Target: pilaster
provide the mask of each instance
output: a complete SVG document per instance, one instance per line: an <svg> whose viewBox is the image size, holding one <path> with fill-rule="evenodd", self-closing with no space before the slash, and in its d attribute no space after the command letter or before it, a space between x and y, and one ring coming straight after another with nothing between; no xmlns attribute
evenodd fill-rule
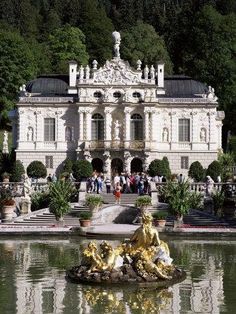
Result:
<svg viewBox="0 0 236 314"><path fill-rule="evenodd" d="M129 148L130 144L130 121L131 113L132 109L129 107L125 107L124 111L125 115L125 138L124 142L125 148Z"/></svg>

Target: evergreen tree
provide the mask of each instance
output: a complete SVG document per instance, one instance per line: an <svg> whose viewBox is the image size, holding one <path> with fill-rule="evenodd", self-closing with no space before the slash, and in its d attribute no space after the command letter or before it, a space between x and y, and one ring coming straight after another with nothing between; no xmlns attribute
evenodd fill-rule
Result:
<svg viewBox="0 0 236 314"><path fill-rule="evenodd" d="M81 0L80 15L80 26L86 37L86 44L91 61L95 59L101 64L112 57L112 31L114 30L112 22L107 16L105 11L103 7L99 7L97 0Z"/></svg>

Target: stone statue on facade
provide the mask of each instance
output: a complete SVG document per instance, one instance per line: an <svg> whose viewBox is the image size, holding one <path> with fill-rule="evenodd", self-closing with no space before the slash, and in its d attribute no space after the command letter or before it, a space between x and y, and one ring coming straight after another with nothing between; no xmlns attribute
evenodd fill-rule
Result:
<svg viewBox="0 0 236 314"><path fill-rule="evenodd" d="M3 154L7 154L9 153L8 144L8 132L6 131L4 131L3 140L3 147L2 152Z"/></svg>
<svg viewBox="0 0 236 314"><path fill-rule="evenodd" d="M168 130L169 129L165 128L164 127L162 136L163 142L168 142Z"/></svg>
<svg viewBox="0 0 236 314"><path fill-rule="evenodd" d="M200 133L200 141L202 142L206 142L206 130L203 128L201 128Z"/></svg>
<svg viewBox="0 0 236 314"><path fill-rule="evenodd" d="M33 141L33 128L31 127L28 128L27 137L27 141Z"/></svg>
<svg viewBox="0 0 236 314"><path fill-rule="evenodd" d="M119 32L115 31L112 34L112 35L114 42L114 54L115 58L120 58L120 47L121 37Z"/></svg>
<svg viewBox="0 0 236 314"><path fill-rule="evenodd" d="M120 140L120 129L121 125L117 119L114 123L114 140Z"/></svg>

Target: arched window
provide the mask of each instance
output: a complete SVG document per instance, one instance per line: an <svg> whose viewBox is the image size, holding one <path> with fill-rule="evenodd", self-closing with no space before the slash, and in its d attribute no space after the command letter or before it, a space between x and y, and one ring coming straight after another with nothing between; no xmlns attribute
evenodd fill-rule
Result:
<svg viewBox="0 0 236 314"><path fill-rule="evenodd" d="M143 119L141 115L139 114L133 114L131 117L131 140L143 140Z"/></svg>
<svg viewBox="0 0 236 314"><path fill-rule="evenodd" d="M67 126L65 130L65 141L69 142L72 141L72 128Z"/></svg>
<svg viewBox="0 0 236 314"><path fill-rule="evenodd" d="M104 119L102 115L97 113L92 116L92 140L104 140Z"/></svg>

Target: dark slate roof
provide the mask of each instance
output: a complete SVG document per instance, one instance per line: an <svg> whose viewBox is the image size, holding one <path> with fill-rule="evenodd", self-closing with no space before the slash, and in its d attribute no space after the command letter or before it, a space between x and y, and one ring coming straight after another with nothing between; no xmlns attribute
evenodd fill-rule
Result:
<svg viewBox="0 0 236 314"><path fill-rule="evenodd" d="M69 76L67 75L44 75L40 76L34 80L30 81L26 86L26 91L33 94L35 93L38 94L45 96L62 95L67 95L68 86L69 84Z"/></svg>
<svg viewBox="0 0 236 314"><path fill-rule="evenodd" d="M189 77L180 75L175 75L173 76L166 76L164 81L166 94L160 97L176 97L174 98L182 97L186 98L195 97L200 97L196 95L199 95L206 93L208 89L206 85ZM43 75L29 82L26 86L26 91L33 94L39 94L43 96L52 96L59 95L63 96L67 95L67 92L69 84L69 75Z"/></svg>
<svg viewBox="0 0 236 314"><path fill-rule="evenodd" d="M166 93L164 97L177 97L175 98L181 97L185 98L192 97L199 97L198 94L204 94L208 91L208 87L204 84L191 78L191 77L179 75L176 75L172 76L166 76L164 82L165 89Z"/></svg>

